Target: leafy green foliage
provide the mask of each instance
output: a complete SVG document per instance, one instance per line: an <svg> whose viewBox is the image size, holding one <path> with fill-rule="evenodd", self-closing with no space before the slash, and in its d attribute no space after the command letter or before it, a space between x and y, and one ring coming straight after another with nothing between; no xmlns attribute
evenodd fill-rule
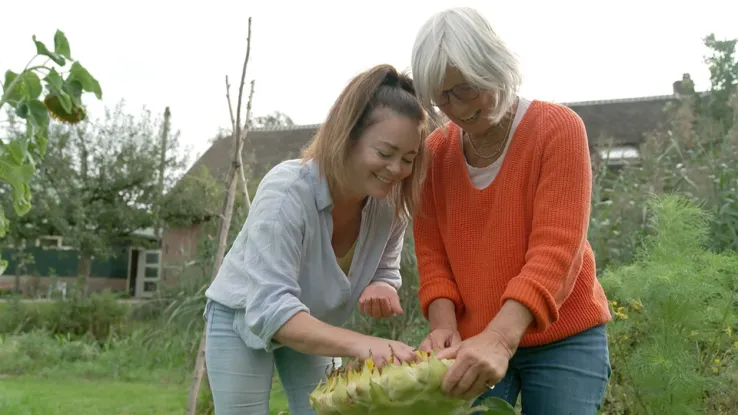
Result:
<svg viewBox="0 0 738 415"><path fill-rule="evenodd" d="M738 406L734 393L738 385L733 375L738 369L738 339L735 335L738 325L738 256L735 252L714 253L707 250L710 234L709 224L710 214L685 197L676 195L661 195L650 200L649 233L645 238L643 247L632 264L608 270L601 281L611 301L614 320L609 327L610 345L614 371L612 383L619 386L620 402L628 405L624 413L662 414L722 413L732 405L733 410Z"/></svg>
<svg viewBox="0 0 738 415"><path fill-rule="evenodd" d="M591 222L588 237L597 255L598 268L602 270L608 266L629 263L647 230L647 202L653 194L679 193L704 206L711 214L709 248L718 251L738 249L738 171L734 160L738 147L738 123L732 123L738 116L738 94L736 80L738 69L735 54L736 41L711 41L709 36L706 45L709 49L708 68L713 77L711 91L706 95L693 94L693 87L688 85L686 93L677 98L665 108L666 118L664 128L648 133L640 147L640 159L615 170L595 161ZM685 82L691 82L687 76Z"/></svg>
<svg viewBox="0 0 738 415"><path fill-rule="evenodd" d="M116 296L108 292L104 292L84 298L74 295L65 300L59 299L51 302L29 303L13 299L7 303L0 320L0 333L28 333L37 330L47 330L53 334L69 336L83 336L102 342L112 334L119 332L126 321L129 309L128 305L119 302Z"/></svg>
<svg viewBox="0 0 738 415"><path fill-rule="evenodd" d="M11 186L12 208L17 216L23 216L32 208L30 183L39 163L43 159L46 152L50 116L71 123L77 123L85 118L86 112L82 102L82 93L91 91L98 99L102 99L102 90L98 82L80 62L72 59L69 41L61 30L57 30L54 36L54 47L52 51L34 35L33 40L36 47L36 54L25 68L18 73L8 69L4 74L3 90L0 99L0 111L5 110L7 104L13 111L14 115L25 121L25 133L8 139L0 140L0 182ZM4 237L8 229L9 223L4 211L0 206L0 238ZM40 65L31 65L37 57L46 57L58 67L47 66L48 61ZM8 263L0 260L0 275ZM69 70L65 73L64 68L71 62Z"/></svg>
<svg viewBox="0 0 738 415"><path fill-rule="evenodd" d="M224 190L222 185L216 181L207 168L203 167L196 167L186 175L164 197L161 207L160 215L168 226L186 228L194 224L204 222L219 215L224 195Z"/></svg>

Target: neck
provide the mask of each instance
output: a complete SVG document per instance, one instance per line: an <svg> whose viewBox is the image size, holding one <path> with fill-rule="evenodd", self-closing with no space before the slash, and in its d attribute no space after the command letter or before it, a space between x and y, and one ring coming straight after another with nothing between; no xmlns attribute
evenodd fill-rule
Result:
<svg viewBox="0 0 738 415"><path fill-rule="evenodd" d="M473 134L467 133L472 140L476 143L476 142L492 144L505 140L513 119L517 106L518 101L517 97L510 110L506 114L498 123L490 125L490 127L478 134Z"/></svg>
<svg viewBox="0 0 738 415"><path fill-rule="evenodd" d="M332 213L335 220L349 219L353 218L356 214L360 213L367 199L367 195L360 195L355 194L351 195L345 195L334 197Z"/></svg>

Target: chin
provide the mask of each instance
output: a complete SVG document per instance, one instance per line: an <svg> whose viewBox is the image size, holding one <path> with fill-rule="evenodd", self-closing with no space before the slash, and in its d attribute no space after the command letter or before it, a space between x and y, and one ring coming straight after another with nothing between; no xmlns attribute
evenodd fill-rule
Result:
<svg viewBox="0 0 738 415"><path fill-rule="evenodd" d="M481 134L487 131L491 126L489 121L484 115L484 111L478 110L479 113L473 121L465 121L457 117L450 118L465 131L471 134Z"/></svg>
<svg viewBox="0 0 738 415"><path fill-rule="evenodd" d="M389 190L383 190L373 189L373 190L369 192L369 196L370 196L376 199L384 199L388 197L391 193L391 189Z"/></svg>
<svg viewBox="0 0 738 415"><path fill-rule="evenodd" d="M369 187L368 191L368 195L376 199L383 199L387 197L391 194L393 189L395 185L389 185L382 184L378 185L374 185Z"/></svg>

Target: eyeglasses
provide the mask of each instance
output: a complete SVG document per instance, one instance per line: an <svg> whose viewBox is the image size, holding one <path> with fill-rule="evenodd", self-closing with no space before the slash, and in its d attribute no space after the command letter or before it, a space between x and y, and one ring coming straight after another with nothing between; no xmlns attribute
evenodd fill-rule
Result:
<svg viewBox="0 0 738 415"><path fill-rule="evenodd" d="M473 87L468 84L460 84L450 89L445 91L441 91L438 96L433 99L433 104L436 106L441 106L446 105L450 102L450 98L449 94L453 94L456 99L463 101L467 101L475 99L478 97L480 92L478 88Z"/></svg>

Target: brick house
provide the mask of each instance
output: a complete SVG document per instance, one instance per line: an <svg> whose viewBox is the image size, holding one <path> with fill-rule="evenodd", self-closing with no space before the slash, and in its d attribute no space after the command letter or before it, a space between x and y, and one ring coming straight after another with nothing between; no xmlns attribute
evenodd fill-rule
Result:
<svg viewBox="0 0 738 415"><path fill-rule="evenodd" d="M682 81L690 82L688 74L680 81L673 82L673 94L632 98L562 103L575 111L584 121L587 131L594 159L601 160L605 150L597 150L609 145L610 150L608 163L616 168L626 158L637 158L639 145L643 142L645 134L659 128L667 120L668 114L664 111L667 104L678 100L680 94L684 93ZM274 165L284 160L297 157L316 131L319 124L263 129L256 129L249 132L251 149L244 148L244 161L249 156L248 152L253 150L251 167L253 171L252 177L261 177ZM201 225L197 223L187 228L171 228L164 231L162 241L162 262L167 263L184 260L195 255L201 232ZM230 165L232 145L231 139L222 139L214 142L208 150L196 161L187 174L201 167L206 167L214 178L222 183Z"/></svg>

